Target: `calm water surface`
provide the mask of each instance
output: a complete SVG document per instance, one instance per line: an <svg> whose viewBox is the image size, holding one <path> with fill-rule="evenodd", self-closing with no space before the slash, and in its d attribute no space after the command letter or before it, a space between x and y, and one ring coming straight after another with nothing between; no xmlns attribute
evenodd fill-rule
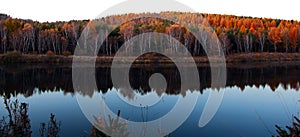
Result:
<svg viewBox="0 0 300 137"><path fill-rule="evenodd" d="M30 121L32 136L40 136L39 128L42 122L48 123L50 114L54 114L56 119L61 122L61 126L59 135L64 137L77 136L89 136L92 134L93 126L85 117L77 103L76 96L82 96L90 98L101 94L105 97L108 105L116 114L118 110L121 110L121 117L130 117L135 121L147 121L156 119L167 113L174 105L179 97L184 95L177 92L180 88L180 80L178 70L174 67L160 67L156 68L140 67L135 67L130 70L130 83L133 88L138 89L137 91L140 96L159 97L162 99L146 111L139 109L135 110L129 105L124 103L116 94L118 92L112 84L110 77L110 69L105 67L96 68L96 74L97 84L99 91L89 94L83 93L79 91L73 91L72 78L72 68L60 65L1 65L0 70L0 89L1 95L0 102L4 102L4 95L12 101L17 100L29 104L28 113ZM293 65L276 64L274 65L252 65L248 66L240 65L229 65L227 71L227 85L222 103L218 111L212 120L203 128L198 127L198 122L209 94L212 90L210 87L210 69L207 67L199 67L200 85L201 88L195 91L201 93L197 101L195 108L187 120L175 131L170 135L175 137L218 136L267 136L276 135L276 130L275 125L279 125L283 127L292 123L292 116L299 116L300 108L300 97L299 90L300 66L295 64ZM167 81L168 85L166 93L161 93L151 90L148 84L149 77L155 73L160 73L164 75ZM0 115L7 118L8 114L4 103L0 103ZM134 100L134 97L128 100Z"/></svg>

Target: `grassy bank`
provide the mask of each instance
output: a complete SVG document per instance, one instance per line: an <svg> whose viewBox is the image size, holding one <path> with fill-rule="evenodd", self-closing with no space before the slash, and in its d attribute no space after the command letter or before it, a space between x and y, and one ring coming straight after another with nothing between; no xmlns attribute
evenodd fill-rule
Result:
<svg viewBox="0 0 300 137"><path fill-rule="evenodd" d="M0 54L0 63L57 63L72 63L74 56L65 56L61 55L61 56L49 54L42 55L32 54L23 54L16 52L10 52L6 54ZM251 62L271 62L294 61L300 61L300 53L244 53L240 54L234 54L226 56L226 63ZM136 59L132 57L119 58L115 58L112 56L98 56L95 61L99 64L110 64L114 60L120 63L129 63L133 60L135 60L134 64L150 64L154 63L163 64L168 64L173 62L168 58L164 57L154 56L143 56ZM213 57L209 61L207 57L193 57L193 59L184 57L177 57L176 60L183 63L188 63L194 60L196 64L203 63L216 62L220 62L220 57ZM77 60L84 63L85 62L93 61L94 57L80 56L81 57L76 56Z"/></svg>

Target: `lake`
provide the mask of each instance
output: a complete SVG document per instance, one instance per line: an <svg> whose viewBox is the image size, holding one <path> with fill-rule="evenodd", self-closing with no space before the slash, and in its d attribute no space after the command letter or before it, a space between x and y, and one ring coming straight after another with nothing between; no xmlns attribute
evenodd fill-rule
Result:
<svg viewBox="0 0 300 137"><path fill-rule="evenodd" d="M136 95L143 97L151 102L155 98L161 99L151 107L145 109L137 107L134 108L124 102L119 96L123 96L128 101L136 101L134 96L119 93L119 87L114 86L110 77L110 67L105 67L97 66L95 70L96 74L96 82L98 90L90 93L86 93L81 91L74 91L72 80L72 69L69 65L57 64L16 64L8 65L0 65L0 102L4 102L5 97L12 102L18 99L19 102L28 104L29 125L28 130L32 131L31 136L35 137L40 135L41 122L47 125L50 118L50 114L54 114L57 122L61 122L60 129L58 134L63 137L79 136L77 137L89 136L93 134L102 134L93 127L82 111L76 99L81 97L88 100L100 95L106 98L106 103L114 113L120 113L119 115L124 118L129 118L133 121L142 122L154 120L163 116L173 108L178 98L185 98L189 92L179 93L181 80L177 68L171 65L166 67L159 66L155 67L136 66L130 69L129 78L131 87L135 90ZM188 117L170 136L176 137L219 136L268 136L277 135L275 124L284 127L287 125L291 125L293 121L293 116L299 117L300 107L300 96L299 92L300 72L300 62L293 62L289 63L269 63L227 64L227 80L226 87L222 88L224 94L222 102L217 112L208 124L202 128L198 126L199 120L210 92L216 92L210 88L211 84L210 69L207 65L198 66L200 85L200 89L193 89L199 96L196 102L195 107ZM166 78L167 85L165 94L151 89L148 83L150 76L156 73L160 73ZM0 116L9 119L9 113L4 103L0 103Z"/></svg>

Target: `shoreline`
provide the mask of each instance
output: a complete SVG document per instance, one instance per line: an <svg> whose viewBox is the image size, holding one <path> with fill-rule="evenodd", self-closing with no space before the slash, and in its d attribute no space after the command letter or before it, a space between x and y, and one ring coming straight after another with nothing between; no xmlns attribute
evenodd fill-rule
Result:
<svg viewBox="0 0 300 137"><path fill-rule="evenodd" d="M28 63L50 63L48 64L55 63L63 63L72 64L74 56L76 60L81 63L87 63L93 61L95 61L95 57L80 56L76 56L48 55L41 55L23 54L17 53L19 54L0 54L0 64ZM264 62L268 63L273 62L283 62L300 61L300 53L270 53L264 52L266 53L244 53L228 55L226 57L226 63L249 63ZM120 57L115 58L112 56L98 56L96 59L96 63L106 65L104 64L110 65L114 60L116 63L125 64L130 63L134 60L134 64L173 64L173 61L165 57L164 58L160 57L151 57L151 59L144 57L134 58L128 57L124 58ZM180 63L186 64L194 62L198 65L199 64L207 64L211 62L216 63L220 63L222 59L218 57L212 57L210 61L206 56L199 56L191 58L183 57L179 57L175 59Z"/></svg>

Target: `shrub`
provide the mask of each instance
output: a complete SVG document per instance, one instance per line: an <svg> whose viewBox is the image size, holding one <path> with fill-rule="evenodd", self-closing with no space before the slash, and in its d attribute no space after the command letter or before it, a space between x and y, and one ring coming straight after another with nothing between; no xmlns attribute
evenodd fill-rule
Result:
<svg viewBox="0 0 300 137"><path fill-rule="evenodd" d="M47 56L54 56L55 55L53 51L49 50L45 53Z"/></svg>
<svg viewBox="0 0 300 137"><path fill-rule="evenodd" d="M62 54L64 56L69 56L73 54L69 51L63 51Z"/></svg>
<svg viewBox="0 0 300 137"><path fill-rule="evenodd" d="M256 59L259 59L260 57L260 53L256 53L255 55Z"/></svg>
<svg viewBox="0 0 300 137"><path fill-rule="evenodd" d="M36 51L32 51L27 54L33 55L37 55L39 53Z"/></svg>
<svg viewBox="0 0 300 137"><path fill-rule="evenodd" d="M23 55L21 53L15 50L14 51L10 51L5 54L3 60L5 63L13 63L18 62L18 59Z"/></svg>
<svg viewBox="0 0 300 137"><path fill-rule="evenodd" d="M294 115L293 119L294 118L292 125L293 126L287 126L284 128L279 127L281 126L275 125L277 133L278 133L279 137L299 137L300 135L300 120L296 117Z"/></svg>
<svg viewBox="0 0 300 137"><path fill-rule="evenodd" d="M8 55L14 55L12 56L17 55L21 55L21 53L15 50L11 51L9 51L5 54Z"/></svg>

